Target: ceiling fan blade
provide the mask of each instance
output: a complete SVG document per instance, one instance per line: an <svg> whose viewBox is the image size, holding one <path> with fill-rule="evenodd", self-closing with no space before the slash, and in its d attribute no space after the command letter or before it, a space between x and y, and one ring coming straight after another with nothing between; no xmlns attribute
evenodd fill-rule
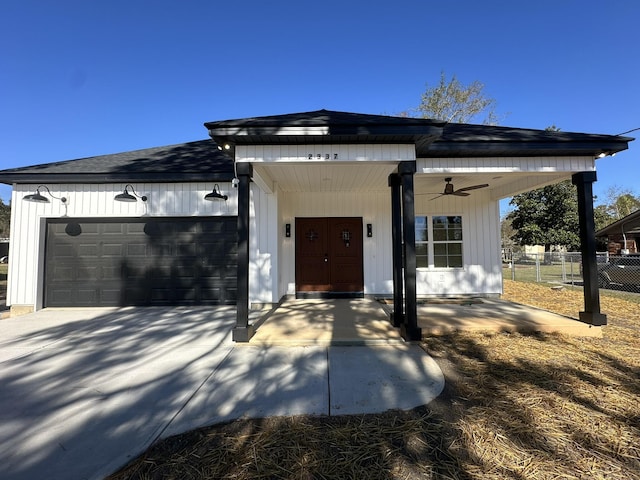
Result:
<svg viewBox="0 0 640 480"><path fill-rule="evenodd" d="M471 194L464 192L463 192L459 190L452 192L452 195L459 196L468 196Z"/></svg>
<svg viewBox="0 0 640 480"><path fill-rule="evenodd" d="M467 187L464 187L460 189L456 190L456 192L462 192L470 190L478 189L487 187L490 185L488 184L480 184L478 185L471 186Z"/></svg>
<svg viewBox="0 0 640 480"><path fill-rule="evenodd" d="M439 198L445 194L441 194L437 195L437 196L430 199L430 201L434 200L438 198Z"/></svg>

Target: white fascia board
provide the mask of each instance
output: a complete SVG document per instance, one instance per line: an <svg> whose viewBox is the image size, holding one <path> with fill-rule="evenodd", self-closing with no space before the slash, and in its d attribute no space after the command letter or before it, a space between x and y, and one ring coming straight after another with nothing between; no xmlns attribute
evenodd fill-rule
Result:
<svg viewBox="0 0 640 480"><path fill-rule="evenodd" d="M273 131L269 131L268 135L282 136L329 135L329 126L311 126L299 127L279 127ZM255 131L242 127L233 128L232 126L227 128L217 128L209 130L209 135L213 137L218 136L242 136L255 135Z"/></svg>
<svg viewBox="0 0 640 480"><path fill-rule="evenodd" d="M389 162L412 161L416 159L415 150L415 144L305 144L283 145L240 145L236 147L235 157L237 162L266 163L335 163L358 162Z"/></svg>

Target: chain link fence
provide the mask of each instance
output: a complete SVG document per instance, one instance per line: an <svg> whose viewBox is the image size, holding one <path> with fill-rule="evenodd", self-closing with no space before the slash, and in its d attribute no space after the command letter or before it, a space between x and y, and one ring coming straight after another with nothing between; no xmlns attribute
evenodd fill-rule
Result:
<svg viewBox="0 0 640 480"><path fill-rule="evenodd" d="M583 285L581 256L580 252L546 252L544 253L514 253L504 257L503 270L503 278L516 281L553 283L571 285ZM640 254L620 255L611 255L604 252L597 255L598 263L598 282L600 288L630 291L640 291Z"/></svg>

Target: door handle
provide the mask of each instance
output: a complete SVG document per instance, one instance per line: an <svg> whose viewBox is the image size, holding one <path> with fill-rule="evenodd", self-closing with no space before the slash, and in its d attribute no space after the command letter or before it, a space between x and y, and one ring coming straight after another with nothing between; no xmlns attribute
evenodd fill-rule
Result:
<svg viewBox="0 0 640 480"><path fill-rule="evenodd" d="M328 261L328 256L329 255L325 254L324 261L326 264Z"/></svg>

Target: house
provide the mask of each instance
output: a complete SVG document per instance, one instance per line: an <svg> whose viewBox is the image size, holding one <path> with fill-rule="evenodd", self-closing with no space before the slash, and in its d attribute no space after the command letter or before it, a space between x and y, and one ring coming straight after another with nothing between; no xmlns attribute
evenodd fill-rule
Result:
<svg viewBox="0 0 640 480"><path fill-rule="evenodd" d="M237 341L249 341L254 331L248 320L250 304L278 303L284 296L394 296L394 320L405 338L417 339L416 298L421 296L500 295L502 290L499 199L571 178L578 191L585 270L585 310L580 319L597 326L607 322L599 309L593 221L592 183L596 180L595 158L625 150L632 138L615 136L448 123L432 120L319 110L310 112L204 123L211 139L189 143L0 171L0 182L13 185L12 240L7 301L14 315L47 307L151 305L237 304L237 323L232 336Z"/></svg>
<svg viewBox="0 0 640 480"><path fill-rule="evenodd" d="M607 250L609 254L617 255L621 254L638 253L640 245L640 209L612 223L596 232L596 238L607 238Z"/></svg>

